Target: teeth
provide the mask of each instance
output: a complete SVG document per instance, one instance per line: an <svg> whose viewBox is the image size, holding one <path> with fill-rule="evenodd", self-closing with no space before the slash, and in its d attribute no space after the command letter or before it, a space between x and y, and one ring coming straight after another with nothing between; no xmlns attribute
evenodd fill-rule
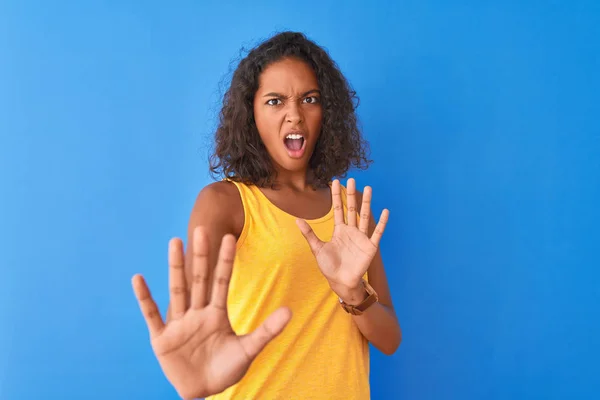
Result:
<svg viewBox="0 0 600 400"><path fill-rule="evenodd" d="M299 139L303 138L303 136L299 134L290 134L285 137L288 139Z"/></svg>

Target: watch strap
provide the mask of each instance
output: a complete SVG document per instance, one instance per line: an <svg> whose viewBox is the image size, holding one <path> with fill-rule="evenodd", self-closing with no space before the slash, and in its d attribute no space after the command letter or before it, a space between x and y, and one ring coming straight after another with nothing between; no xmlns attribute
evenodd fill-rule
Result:
<svg viewBox="0 0 600 400"><path fill-rule="evenodd" d="M362 284L365 289L367 293L367 297L358 305L350 305L346 303L340 298L340 304L344 310L350 314L355 315L362 315L367 309L378 301L378 296L374 289L363 279Z"/></svg>

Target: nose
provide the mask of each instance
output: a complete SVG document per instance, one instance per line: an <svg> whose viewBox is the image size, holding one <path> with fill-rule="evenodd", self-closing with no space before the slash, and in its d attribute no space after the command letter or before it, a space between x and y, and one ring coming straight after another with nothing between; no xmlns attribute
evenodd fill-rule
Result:
<svg viewBox="0 0 600 400"><path fill-rule="evenodd" d="M303 117L301 109L298 105L293 102L292 102L287 111L286 117L286 121L291 123L294 124L299 124L303 121Z"/></svg>

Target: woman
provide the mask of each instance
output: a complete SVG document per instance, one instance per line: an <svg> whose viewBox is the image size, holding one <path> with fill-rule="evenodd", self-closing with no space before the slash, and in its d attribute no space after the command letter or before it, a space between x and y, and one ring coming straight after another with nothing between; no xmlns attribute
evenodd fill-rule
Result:
<svg viewBox="0 0 600 400"><path fill-rule="evenodd" d="M393 354L401 342L401 330L395 314L378 246L389 214L385 209L377 225L370 215L371 188L358 192L352 178L344 188L335 177L343 177L351 167L366 167L365 144L357 127L353 93L328 53L300 33L286 32L276 35L251 51L239 64L225 97L216 136L216 148L211 160L211 171L225 178L202 189L190 216L186 256L180 239L170 240L169 249L171 301L166 325L162 320L142 276L136 275L132 283L150 332L152 347L167 378L184 399L215 395L212 399L369 399L369 342L386 354Z"/></svg>

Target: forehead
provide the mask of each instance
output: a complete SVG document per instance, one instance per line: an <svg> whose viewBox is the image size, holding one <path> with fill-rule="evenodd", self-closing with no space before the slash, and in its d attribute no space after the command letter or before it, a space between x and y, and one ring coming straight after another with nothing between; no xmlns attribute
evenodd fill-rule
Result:
<svg viewBox="0 0 600 400"><path fill-rule="evenodd" d="M263 90L272 91L305 91L319 88L316 76L313 70L306 62L292 58L288 58L270 64L261 74L259 78L259 91Z"/></svg>

